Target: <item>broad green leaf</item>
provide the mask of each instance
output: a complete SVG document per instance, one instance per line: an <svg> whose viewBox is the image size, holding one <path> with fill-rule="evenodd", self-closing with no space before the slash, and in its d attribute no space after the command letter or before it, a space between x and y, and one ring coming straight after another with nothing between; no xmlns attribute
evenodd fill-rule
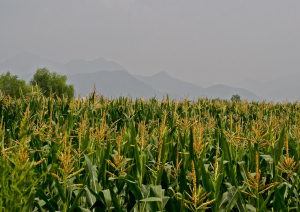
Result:
<svg viewBox="0 0 300 212"><path fill-rule="evenodd" d="M36 195L43 200L44 200L47 206L47 209L51 212L55 212L55 210L51 204L48 200L47 196L44 194L43 190L39 189L36 189Z"/></svg>
<svg viewBox="0 0 300 212"><path fill-rule="evenodd" d="M126 177L127 181L128 179L127 184L130 190L133 194L135 196L136 200L141 200L143 198L140 188L136 185L138 184L134 182L134 178L132 176L128 175Z"/></svg>
<svg viewBox="0 0 300 212"><path fill-rule="evenodd" d="M79 198L81 197L84 191L84 189L81 189L79 193L77 194L76 198L71 206L68 211L69 212L73 212L74 210L78 205L77 206Z"/></svg>
<svg viewBox="0 0 300 212"><path fill-rule="evenodd" d="M90 183L92 189L96 192L97 192L98 184L97 175L97 171L95 167L93 165L91 161L87 155L84 155L87 166L88 171L89 175Z"/></svg>
<svg viewBox="0 0 300 212"><path fill-rule="evenodd" d="M62 187L59 182L57 178L54 178L55 183L55 187L56 187L61 198L64 204L66 201L66 196Z"/></svg>
<svg viewBox="0 0 300 212"><path fill-rule="evenodd" d="M121 205L120 207L119 201L116 194L111 187L109 189L111 198L114 208L115 211L118 212L122 212Z"/></svg>

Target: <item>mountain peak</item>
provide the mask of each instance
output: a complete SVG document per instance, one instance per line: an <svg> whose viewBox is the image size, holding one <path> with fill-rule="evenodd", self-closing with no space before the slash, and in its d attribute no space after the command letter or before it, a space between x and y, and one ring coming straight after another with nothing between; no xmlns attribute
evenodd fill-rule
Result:
<svg viewBox="0 0 300 212"><path fill-rule="evenodd" d="M93 61L98 61L105 62L103 61L107 62L103 57L100 57L96 59Z"/></svg>
<svg viewBox="0 0 300 212"><path fill-rule="evenodd" d="M154 77L165 77L163 76L167 77L171 77L167 72L163 71L157 73L151 76Z"/></svg>

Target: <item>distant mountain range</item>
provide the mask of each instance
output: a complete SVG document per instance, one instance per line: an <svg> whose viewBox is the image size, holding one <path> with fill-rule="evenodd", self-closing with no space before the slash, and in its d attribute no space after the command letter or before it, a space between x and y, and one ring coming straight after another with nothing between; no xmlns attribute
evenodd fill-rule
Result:
<svg viewBox="0 0 300 212"><path fill-rule="evenodd" d="M259 101L264 99L245 89L223 85L215 85L205 88L195 84L176 79L165 72L161 72L152 76L131 75L130 72L116 62L108 61L102 58L91 61L79 60L73 60L65 64L44 59L37 55L29 53L21 53L4 62L0 63L0 72L2 73L8 71L19 76L29 82L37 68L45 67L60 74L64 74L68 76L68 83L74 84L76 93L78 95L84 96L92 91L94 83L96 86L96 91L104 96L117 97L121 95L127 96L128 94L134 98L143 96L146 98L154 97L155 96L160 99L168 93L171 99L180 99L189 96L190 99L206 96L212 98L230 99L235 94L239 94L243 99Z"/></svg>
<svg viewBox="0 0 300 212"><path fill-rule="evenodd" d="M127 96L129 93L132 98L143 97L150 98L155 96L160 99L163 99L164 93L158 91L149 85L138 80L130 74L124 71L120 70L121 71L104 71L86 74L83 73L81 74L68 75L68 82L74 84L75 88L77 94L81 94L81 96L84 96L92 91L94 85L95 83L96 91L105 96L112 97L119 97L120 95Z"/></svg>
<svg viewBox="0 0 300 212"><path fill-rule="evenodd" d="M253 79L247 79L232 84L231 86L243 88L247 90L251 91L268 100L278 102L287 101L285 100L294 101L300 99L300 73L296 73L292 74L286 75L270 80L261 82Z"/></svg>
<svg viewBox="0 0 300 212"><path fill-rule="evenodd" d="M125 68L115 62L111 61L106 61L105 59L101 58L91 61L81 60L83 59L77 60L73 60L65 64L56 62L51 60L44 59L38 55L24 52L25 53L20 53L9 59L4 62L0 63L0 71L3 72L10 71L15 74L20 75L25 75L34 72L39 68L47 67L50 71L54 71L58 73L68 74L89 73L93 73L99 71L111 71L122 70L129 73Z"/></svg>
<svg viewBox="0 0 300 212"><path fill-rule="evenodd" d="M139 80L151 86L157 90L163 93L175 94L181 98L185 97L188 93L190 99L199 98L197 97L206 96L212 98L230 99L234 94L238 94L244 99L258 101L260 101L264 99L247 90L224 85L214 85L207 88L204 88L195 84L176 79L172 77L165 72L161 72L149 77L137 75L134 76Z"/></svg>

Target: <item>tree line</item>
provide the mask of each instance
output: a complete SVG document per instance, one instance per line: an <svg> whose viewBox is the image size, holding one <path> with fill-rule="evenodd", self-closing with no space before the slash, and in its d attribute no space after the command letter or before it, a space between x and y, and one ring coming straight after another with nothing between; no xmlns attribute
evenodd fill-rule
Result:
<svg viewBox="0 0 300 212"><path fill-rule="evenodd" d="M69 98L74 97L75 94L74 85L66 83L68 77L64 75L60 75L55 72L51 72L46 68L39 68L34 75L28 84L24 79L19 79L18 75L13 75L9 72L3 73L0 77L0 92L10 96L14 98L18 98L29 93L33 89L38 89L48 98L52 93L59 98L65 97Z"/></svg>

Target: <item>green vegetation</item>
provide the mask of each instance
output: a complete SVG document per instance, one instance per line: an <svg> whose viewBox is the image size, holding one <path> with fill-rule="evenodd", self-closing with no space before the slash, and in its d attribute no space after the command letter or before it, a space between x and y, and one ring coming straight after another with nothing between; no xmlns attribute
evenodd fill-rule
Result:
<svg viewBox="0 0 300 212"><path fill-rule="evenodd" d="M68 98L74 97L74 86L72 85L67 85L66 83L67 77L64 75L60 75L55 72L50 72L48 69L44 68L40 68L42 69L38 69L34 75L33 79L29 83L33 86L38 85L46 97L49 97L51 92L56 94L59 98L63 98L63 95L67 97Z"/></svg>
<svg viewBox="0 0 300 212"><path fill-rule="evenodd" d="M16 75L11 75L10 71L9 73L8 71L5 75L4 73L0 75L0 88L1 92L2 92L13 97L19 98L22 94L27 94L30 90L30 86L26 84L26 81L22 79L18 79L18 76Z"/></svg>
<svg viewBox="0 0 300 212"><path fill-rule="evenodd" d="M42 68L37 70L30 82L30 85L26 84L26 81L22 79L18 79L18 75L11 75L10 71L5 74L0 75L0 90L1 92L14 98L19 98L24 95L28 94L32 89L36 90L38 87L45 97L49 97L52 93L56 97L61 98L65 97L70 98L74 97L75 93L74 87L72 84L68 85L66 83L68 77L64 75L60 75L55 72L50 72L47 68Z"/></svg>
<svg viewBox="0 0 300 212"><path fill-rule="evenodd" d="M273 103L200 99L193 101L186 100L177 102L166 99L162 101L124 98L110 100L94 94L84 101L67 98L44 97L42 91L38 90L18 99L4 95L0 96L0 136L1 140L0 171L0 211L80 211L84 212L93 211L229 211L299 211L299 201L300 183L299 176L300 106L298 102L278 104Z"/></svg>
<svg viewBox="0 0 300 212"><path fill-rule="evenodd" d="M231 101L241 101L241 99L240 95L236 94L231 97Z"/></svg>

